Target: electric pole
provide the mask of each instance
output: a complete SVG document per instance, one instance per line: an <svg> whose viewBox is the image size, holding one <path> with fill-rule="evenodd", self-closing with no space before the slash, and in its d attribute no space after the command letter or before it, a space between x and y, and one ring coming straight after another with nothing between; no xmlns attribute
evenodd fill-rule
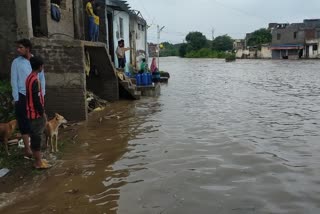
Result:
<svg viewBox="0 0 320 214"><path fill-rule="evenodd" d="M162 30L163 30L165 26L164 26L160 28L159 24L158 26L157 24L157 31L158 37L157 35L158 43L157 41L158 45L157 43L158 53L158 69L160 73L160 64L159 60L160 54L160 34Z"/></svg>
<svg viewBox="0 0 320 214"><path fill-rule="evenodd" d="M212 39L211 48L213 51L213 46L214 36L215 30L216 29L212 28Z"/></svg>

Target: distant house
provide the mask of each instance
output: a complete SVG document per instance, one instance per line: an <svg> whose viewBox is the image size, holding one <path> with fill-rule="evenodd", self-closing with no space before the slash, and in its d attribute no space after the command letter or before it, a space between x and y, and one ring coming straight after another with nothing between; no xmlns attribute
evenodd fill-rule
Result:
<svg viewBox="0 0 320 214"><path fill-rule="evenodd" d="M302 23L298 23L288 24L286 23L273 25L272 36L272 45L271 43L272 57L274 59L288 59L311 58L318 58L320 57L318 49L319 45L320 27L320 19L307 19Z"/></svg>
<svg viewBox="0 0 320 214"><path fill-rule="evenodd" d="M305 48L305 57L308 58L320 58L320 27L318 28L316 28L308 30L305 31L305 43L306 41Z"/></svg>
<svg viewBox="0 0 320 214"><path fill-rule="evenodd" d="M236 39L235 41L234 39L233 48L235 50L240 50L244 49L245 44L245 40L243 39Z"/></svg>
<svg viewBox="0 0 320 214"><path fill-rule="evenodd" d="M149 59L148 58L148 54L147 35L147 23L145 19L144 19L139 11L133 11L133 9L130 13L130 47L132 48L131 61L132 65L137 69L139 69L140 62L141 62L143 58Z"/></svg>

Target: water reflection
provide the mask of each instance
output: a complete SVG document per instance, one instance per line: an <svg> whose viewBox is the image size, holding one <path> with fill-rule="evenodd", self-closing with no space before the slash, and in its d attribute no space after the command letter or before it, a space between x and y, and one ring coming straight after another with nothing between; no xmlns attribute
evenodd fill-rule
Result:
<svg viewBox="0 0 320 214"><path fill-rule="evenodd" d="M158 131L156 125L154 126L152 121L146 122L146 119L153 114L160 111L161 105L157 104L156 100L151 102L146 100L138 103L126 102L125 101L114 104L108 107L107 111L97 113L91 116L86 125L82 127L77 138L78 146L71 146L70 150L66 151L64 158L55 169L51 170L49 175L45 176L46 181L39 187L37 187L37 193L10 207L0 213L33 213L37 212L44 213L117 213L120 191L122 187L128 184L132 184L143 182L143 178L131 180L129 177L131 173L135 173L145 169L146 163L134 162L138 158L143 158L149 150L143 150L136 153L130 152L139 146L143 146L140 142L136 144L132 144L128 145L128 142L143 138L145 134ZM30 206L33 202L37 205Z"/></svg>

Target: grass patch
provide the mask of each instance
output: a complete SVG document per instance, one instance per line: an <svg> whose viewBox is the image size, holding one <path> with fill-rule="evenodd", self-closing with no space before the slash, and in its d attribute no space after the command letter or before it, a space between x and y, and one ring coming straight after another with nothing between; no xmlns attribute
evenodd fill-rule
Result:
<svg viewBox="0 0 320 214"><path fill-rule="evenodd" d="M30 165L30 163L24 159L24 153L23 149L20 149L16 147L18 146L13 146L9 147L9 151L11 154L9 157L5 151L3 144L1 142L0 151L0 168L5 168L12 169L23 166Z"/></svg>
<svg viewBox="0 0 320 214"><path fill-rule="evenodd" d="M11 86L9 81L2 80L1 82L0 80L0 121L3 122L7 122L13 119L14 119L14 106L12 103L12 91Z"/></svg>
<svg viewBox="0 0 320 214"><path fill-rule="evenodd" d="M59 140L58 138L58 146L59 152L55 154L57 158L57 159L61 159L68 144L69 145L71 144L71 140L67 140L63 139Z"/></svg>

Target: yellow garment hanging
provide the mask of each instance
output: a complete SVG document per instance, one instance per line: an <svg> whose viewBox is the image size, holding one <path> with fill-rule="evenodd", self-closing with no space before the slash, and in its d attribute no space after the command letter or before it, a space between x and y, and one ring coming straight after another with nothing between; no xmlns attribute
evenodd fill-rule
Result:
<svg viewBox="0 0 320 214"><path fill-rule="evenodd" d="M85 54L85 72L87 76L89 76L91 68L90 63L90 55L88 51L86 51Z"/></svg>

